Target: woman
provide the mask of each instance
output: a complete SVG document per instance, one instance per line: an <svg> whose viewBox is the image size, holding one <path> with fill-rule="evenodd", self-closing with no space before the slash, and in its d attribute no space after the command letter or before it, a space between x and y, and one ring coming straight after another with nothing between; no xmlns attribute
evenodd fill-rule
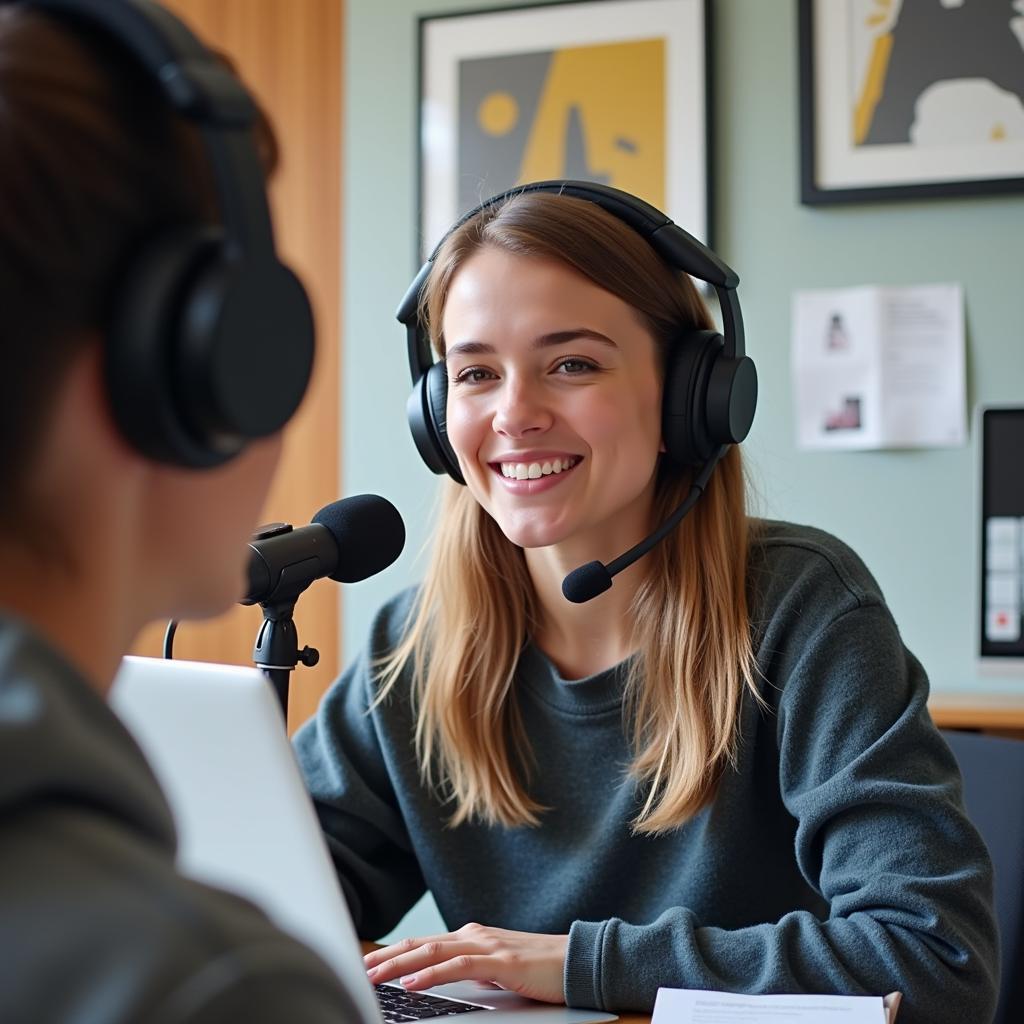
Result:
<svg viewBox="0 0 1024 1024"><path fill-rule="evenodd" d="M428 887L452 932L403 942L367 956L370 979L417 988L473 977L540 999L602 1009L650 1011L658 986L777 992L903 993L905 1021L983 1020L991 1011L998 971L988 855L963 813L956 764L928 718L925 672L905 649L874 580L853 553L823 531L746 517L740 449L729 448L688 519L653 551L617 576L613 588L580 606L564 600L561 580L585 561L612 559L664 521L689 491L694 472L667 453L661 414L665 369L681 339L712 323L694 287L631 228L597 204L541 190L487 206L454 229L434 258L420 304L447 377L446 430L465 488L449 483L425 582L381 610L366 651L329 693L296 745L360 933L383 934Z"/></svg>

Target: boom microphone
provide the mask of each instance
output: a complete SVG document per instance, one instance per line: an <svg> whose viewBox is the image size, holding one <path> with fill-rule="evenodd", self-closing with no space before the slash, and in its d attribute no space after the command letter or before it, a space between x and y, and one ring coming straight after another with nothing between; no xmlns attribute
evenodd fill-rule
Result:
<svg viewBox="0 0 1024 1024"><path fill-rule="evenodd" d="M652 533L626 552L606 565L598 560L587 563L570 572L563 580L561 589L564 597L569 601L578 604L586 602L611 588L613 577L639 560L681 523L703 493L714 468L726 452L728 446L723 446L705 464L693 482L682 504Z"/></svg>
<svg viewBox="0 0 1024 1024"><path fill-rule="evenodd" d="M315 580L326 577L342 583L354 583L379 573L395 561L404 547L405 528L397 509L383 497L372 494L361 494L333 502L317 512L310 524L296 528L284 523L275 523L260 527L249 544L248 586L241 605L268 604L292 601Z"/></svg>

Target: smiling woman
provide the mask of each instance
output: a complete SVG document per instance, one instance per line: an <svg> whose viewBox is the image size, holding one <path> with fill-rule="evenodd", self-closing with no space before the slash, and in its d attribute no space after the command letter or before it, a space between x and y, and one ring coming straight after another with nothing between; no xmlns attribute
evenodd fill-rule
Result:
<svg viewBox="0 0 1024 1024"><path fill-rule="evenodd" d="M723 301L724 344L689 277L620 214L636 201L611 189L552 182L488 202L453 228L417 282L421 319L441 360L424 374L440 456L427 464L450 475L425 581L381 610L365 653L337 683L295 743L361 934L386 933L427 887L452 931L373 951L365 958L372 980L417 988L478 978L551 1003L650 1012L659 986L778 992L905 993L901 1021L985 1020L994 1000L996 960L989 857L964 814L955 762L927 716L925 673L906 650L874 580L853 552L823 531L748 517L739 447L746 422L732 399L744 373L738 307ZM583 561L608 561L662 524L682 523L615 576L615 585L582 604L565 600L562 579Z"/></svg>

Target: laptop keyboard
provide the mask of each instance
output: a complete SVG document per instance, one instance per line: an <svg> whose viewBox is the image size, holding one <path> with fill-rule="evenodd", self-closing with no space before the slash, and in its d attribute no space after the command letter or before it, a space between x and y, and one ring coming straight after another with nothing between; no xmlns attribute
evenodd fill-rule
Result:
<svg viewBox="0 0 1024 1024"><path fill-rule="evenodd" d="M425 993L408 992L397 986L384 984L374 986L385 1024L400 1024L428 1018L445 1016L489 1009L489 1007L453 1000Z"/></svg>

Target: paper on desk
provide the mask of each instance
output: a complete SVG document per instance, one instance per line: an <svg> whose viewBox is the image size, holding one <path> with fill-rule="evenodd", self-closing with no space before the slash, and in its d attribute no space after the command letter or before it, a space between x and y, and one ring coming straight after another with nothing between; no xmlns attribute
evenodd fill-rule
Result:
<svg viewBox="0 0 1024 1024"><path fill-rule="evenodd" d="M798 446L807 449L866 449L957 446L964 443L966 435L966 403L963 292L958 284L943 284L907 287L861 287L796 292L793 297L791 356Z"/></svg>
<svg viewBox="0 0 1024 1024"><path fill-rule="evenodd" d="M899 1002L899 993L886 998L816 995L760 995L750 996L699 990L661 988L658 993L651 1024L893 1024Z"/></svg>

